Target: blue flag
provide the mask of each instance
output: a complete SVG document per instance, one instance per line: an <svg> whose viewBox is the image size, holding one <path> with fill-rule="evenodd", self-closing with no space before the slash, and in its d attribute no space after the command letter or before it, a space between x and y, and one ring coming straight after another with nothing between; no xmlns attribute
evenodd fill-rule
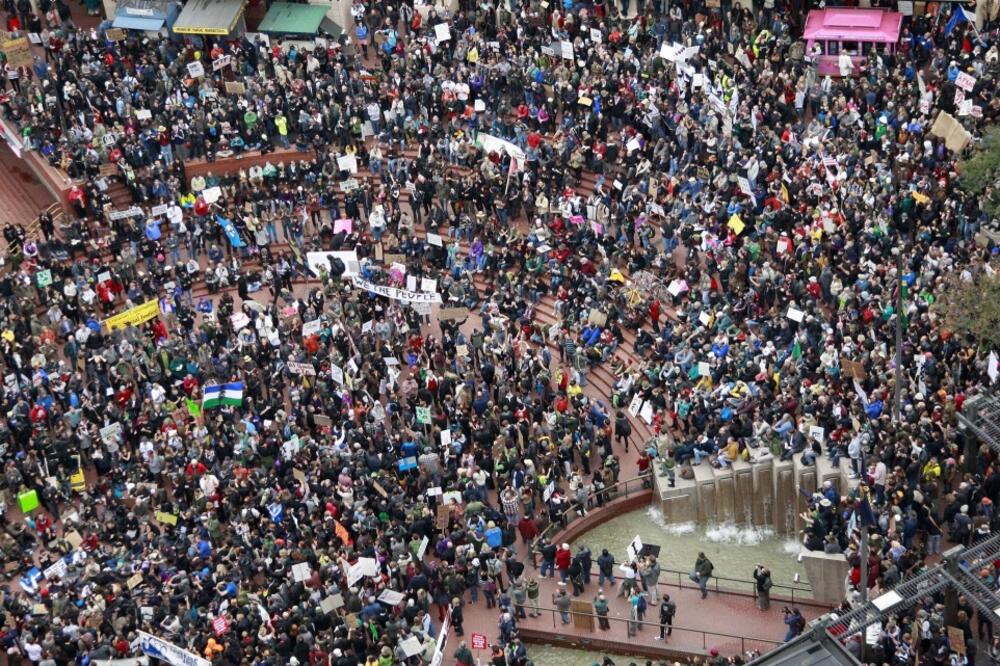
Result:
<svg viewBox="0 0 1000 666"><path fill-rule="evenodd" d="M957 7L951 17L945 28L944 33L945 35L949 35L954 28L961 22L968 22L972 23L974 29L975 23L975 15L962 7Z"/></svg>
<svg viewBox="0 0 1000 666"><path fill-rule="evenodd" d="M232 221L225 218L220 215L216 215L216 219L218 223L223 229L232 246L236 248L241 248L245 246L235 226Z"/></svg>
<svg viewBox="0 0 1000 666"><path fill-rule="evenodd" d="M875 526L877 523L867 492L864 492L858 505L857 509L858 517L858 521L861 526Z"/></svg>

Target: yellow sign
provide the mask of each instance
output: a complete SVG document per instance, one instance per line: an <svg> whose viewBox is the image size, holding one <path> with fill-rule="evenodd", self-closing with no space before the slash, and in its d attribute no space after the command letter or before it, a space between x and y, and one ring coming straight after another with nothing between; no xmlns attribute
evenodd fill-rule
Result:
<svg viewBox="0 0 1000 666"><path fill-rule="evenodd" d="M157 511L155 515L156 519L160 522L171 525L176 525L179 517L175 514L171 514L161 511Z"/></svg>
<svg viewBox="0 0 1000 666"><path fill-rule="evenodd" d="M78 492L82 492L86 490L86 481L84 473L82 469L81 469L71 475L70 482L72 490Z"/></svg>
<svg viewBox="0 0 1000 666"><path fill-rule="evenodd" d="M742 220L738 214L733 214L728 222L728 227L737 235L741 234L745 227L745 224Z"/></svg>
<svg viewBox="0 0 1000 666"><path fill-rule="evenodd" d="M912 194L913 198L919 203L925 205L931 202L931 198L920 192L914 191Z"/></svg>
<svg viewBox="0 0 1000 666"><path fill-rule="evenodd" d="M125 328L130 325L137 326L154 318L159 314L159 310L158 301L154 299L107 319L103 322L108 331L112 331Z"/></svg>

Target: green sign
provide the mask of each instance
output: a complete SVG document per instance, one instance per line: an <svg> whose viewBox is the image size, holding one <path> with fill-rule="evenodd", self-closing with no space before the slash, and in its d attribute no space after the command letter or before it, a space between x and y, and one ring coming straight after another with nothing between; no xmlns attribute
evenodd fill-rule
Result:
<svg viewBox="0 0 1000 666"><path fill-rule="evenodd" d="M416 407L416 421L421 424L430 424L431 418L430 408L426 407Z"/></svg>
<svg viewBox="0 0 1000 666"><path fill-rule="evenodd" d="M50 285L53 281L51 272L50 268L36 273L36 282L37 286L41 288Z"/></svg>

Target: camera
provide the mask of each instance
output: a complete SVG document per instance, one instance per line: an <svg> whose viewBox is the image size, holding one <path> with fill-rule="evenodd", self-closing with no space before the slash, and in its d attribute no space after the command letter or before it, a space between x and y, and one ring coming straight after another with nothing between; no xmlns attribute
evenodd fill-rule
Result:
<svg viewBox="0 0 1000 666"><path fill-rule="evenodd" d="M790 614L792 611L786 606L782 608L783 613L786 614Z"/></svg>

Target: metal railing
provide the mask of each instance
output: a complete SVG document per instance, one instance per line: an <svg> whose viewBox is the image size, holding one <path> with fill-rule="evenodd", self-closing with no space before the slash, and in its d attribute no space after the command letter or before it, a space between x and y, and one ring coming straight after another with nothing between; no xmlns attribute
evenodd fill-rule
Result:
<svg viewBox="0 0 1000 666"><path fill-rule="evenodd" d="M544 615L550 615L553 628L557 630L563 626L573 626L575 617L587 617L592 618L594 634L598 637L634 643L637 636L648 635L659 636L661 624L647 620L640 621L608 615L603 618L610 624L610 629L604 630L599 629L601 617L595 613L584 613L570 610L565 612L570 622L563 623L561 617L562 611L555 608L540 606L532 606L530 601L523 607L527 613L538 612ZM645 647L662 647L665 652L678 649L690 648L690 641L685 641L686 645L674 648L670 641L686 634L693 634L699 636L702 650L707 651L712 647L719 648L721 653L731 652L736 655L735 641L739 641L739 654L746 654L748 650L763 652L783 644L782 638L762 638L723 633L679 625L675 623L671 628L671 634L661 645L646 645L643 640ZM728 645L732 645L732 649L724 649ZM579 635L574 633L574 638L579 639Z"/></svg>
<svg viewBox="0 0 1000 666"><path fill-rule="evenodd" d="M736 595L758 598L756 580L717 576L713 574L707 584L707 589L717 592L723 592ZM793 603L802 602L827 607L827 604L819 604L813 600L811 588L803 586L796 586L772 582L771 595L779 594ZM673 569L661 569L658 585L676 587L680 589L699 589L699 585L689 579L690 572ZM664 581L665 576L668 580Z"/></svg>
<svg viewBox="0 0 1000 666"><path fill-rule="evenodd" d="M649 473L624 480L620 480L588 496L588 501L592 498L597 502L600 498L605 503L620 498L618 496L629 497L629 484L638 484L640 492L653 489L654 479L650 469ZM578 502L573 501L560 515L560 520L551 522L537 535L536 544L532 548L532 556L539 554L539 549L537 545L541 540L549 537L555 532L568 527L569 523L581 516L576 515L581 508ZM595 510L601 507L595 507L588 510ZM637 492L634 488L632 494Z"/></svg>

